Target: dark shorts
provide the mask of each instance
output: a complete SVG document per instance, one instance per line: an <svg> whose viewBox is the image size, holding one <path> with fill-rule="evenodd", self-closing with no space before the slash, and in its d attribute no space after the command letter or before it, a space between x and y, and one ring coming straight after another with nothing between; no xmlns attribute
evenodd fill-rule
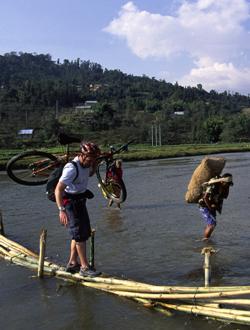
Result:
<svg viewBox="0 0 250 330"><path fill-rule="evenodd" d="M83 199L79 200L71 200L67 203L66 207L66 211L68 216L69 222L68 226L70 234L73 240L77 242L83 242L87 240L90 236L91 234L91 230L89 217L88 212L86 206L86 199Z"/></svg>
<svg viewBox="0 0 250 330"><path fill-rule="evenodd" d="M202 217L205 221L207 225L211 225L216 226L216 213L212 213L208 208L204 207L200 207L199 209L201 213Z"/></svg>

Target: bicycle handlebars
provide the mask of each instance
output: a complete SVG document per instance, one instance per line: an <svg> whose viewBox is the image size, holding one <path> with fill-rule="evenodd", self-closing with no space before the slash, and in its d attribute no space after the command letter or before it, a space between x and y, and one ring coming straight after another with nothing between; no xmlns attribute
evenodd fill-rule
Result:
<svg viewBox="0 0 250 330"><path fill-rule="evenodd" d="M106 153L105 153L97 158L97 160L107 159L112 157L114 155L119 153L123 151L128 151L128 148L129 144L133 143L136 140L134 139L132 140L131 140L127 143L121 146L121 147L116 150L112 147L111 151Z"/></svg>
<svg viewBox="0 0 250 330"><path fill-rule="evenodd" d="M126 144L125 144L118 149L113 151L112 153L113 155L119 153L123 151L128 151L128 148L129 144L133 143L135 140L134 138L133 140L131 140Z"/></svg>
<svg viewBox="0 0 250 330"><path fill-rule="evenodd" d="M123 151L128 151L128 146L136 140L134 138L127 143L123 145L119 148L117 150L113 147L110 147L110 152L104 153L99 157L97 159L101 160L102 159L109 158L116 154L117 154ZM61 145L67 145L72 143L76 143L76 142L80 143L81 139L79 137L75 136L70 136L64 133L60 133L58 136L58 140Z"/></svg>

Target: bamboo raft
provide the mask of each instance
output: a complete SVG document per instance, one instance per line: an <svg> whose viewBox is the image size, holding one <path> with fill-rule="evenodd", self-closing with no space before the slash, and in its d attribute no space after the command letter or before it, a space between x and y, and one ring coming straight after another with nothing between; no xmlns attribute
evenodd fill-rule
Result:
<svg viewBox="0 0 250 330"><path fill-rule="evenodd" d="M250 295L250 286L204 287L164 286L147 284L126 279L115 278L107 275L103 275L98 277L83 277L78 274L71 274L65 271L65 268L47 260L44 260L44 254L45 250L43 244L46 239L43 232L40 238L40 255L15 242L7 238L4 234L2 223L0 218L0 256L10 262L33 270L41 277L44 275L49 276L80 285L100 290L116 295L128 298L133 300L148 308L151 308L170 317L173 311L185 312L191 314L204 316L221 321L241 324L250 325Z"/></svg>

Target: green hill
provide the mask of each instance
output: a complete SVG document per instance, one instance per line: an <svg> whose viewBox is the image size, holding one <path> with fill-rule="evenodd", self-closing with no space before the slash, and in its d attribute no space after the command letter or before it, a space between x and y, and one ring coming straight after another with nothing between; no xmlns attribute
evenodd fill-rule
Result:
<svg viewBox="0 0 250 330"><path fill-rule="evenodd" d="M81 60L69 61L65 59L63 63L52 61L49 54L8 53L0 57L0 147L14 147L29 143L35 144L54 143L57 132L62 130L79 134L86 138L107 143L114 141L123 141L133 137L137 138L138 143L166 144L232 142L250 141L250 117L240 110L250 107L250 97L238 93L232 94L227 92L219 93L213 90L206 92L199 83L196 88L192 87L184 87L145 76L141 77L125 74L118 70L107 70L99 64ZM22 136L18 135L18 131L25 128L31 128L35 129L33 137L24 140Z"/></svg>

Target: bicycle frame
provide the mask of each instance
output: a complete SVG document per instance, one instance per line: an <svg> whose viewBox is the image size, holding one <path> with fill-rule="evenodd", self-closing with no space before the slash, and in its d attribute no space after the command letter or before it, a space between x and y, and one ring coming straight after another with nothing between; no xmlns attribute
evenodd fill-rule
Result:
<svg viewBox="0 0 250 330"><path fill-rule="evenodd" d="M32 175L34 176L38 175L49 176L46 174L42 172L44 172L48 170L54 170L52 169L56 168L57 164L50 164L45 166L43 165L48 164L48 161L46 160L41 160L43 161L34 162L36 163L32 163L28 166L30 167L32 171Z"/></svg>
<svg viewBox="0 0 250 330"><path fill-rule="evenodd" d="M69 144L77 141L64 135L64 141L62 144L66 146L66 152L62 155L58 156L45 152L36 150L26 151L13 157L8 161L6 169L10 178L19 184L33 186L46 184L48 177L53 170L61 164L65 164L78 154L75 152L70 152L69 148ZM112 146L110 151L104 153L97 159L99 163L97 166L96 173L99 183L104 191L108 190L107 196L115 201L123 202L126 198L126 189L122 180L119 182L112 182L110 178L108 178L108 173L115 160L114 155L127 150L129 144L133 142L133 139L126 144L115 150ZM121 190L121 196L117 196L114 192L115 191ZM101 171L101 164L106 166Z"/></svg>
<svg viewBox="0 0 250 330"><path fill-rule="evenodd" d="M114 164L115 158L114 160L114 155L128 150L128 145L134 141L133 139L126 144L115 150L112 146L110 152L102 154L99 158L100 162L97 168L96 173L102 193L105 198L110 199L115 202L119 204L126 200L127 194L126 187L121 177L119 180L115 180L108 175L110 169ZM105 162L105 171L104 176L102 176L100 167Z"/></svg>

